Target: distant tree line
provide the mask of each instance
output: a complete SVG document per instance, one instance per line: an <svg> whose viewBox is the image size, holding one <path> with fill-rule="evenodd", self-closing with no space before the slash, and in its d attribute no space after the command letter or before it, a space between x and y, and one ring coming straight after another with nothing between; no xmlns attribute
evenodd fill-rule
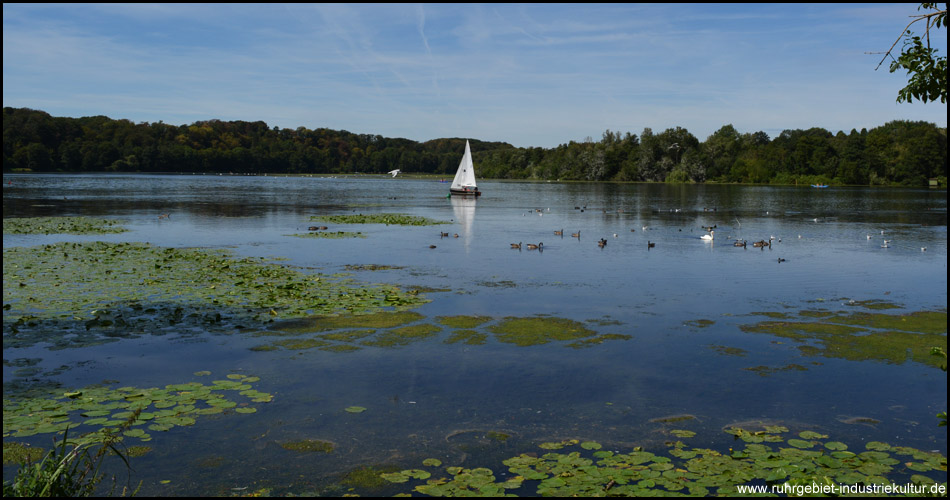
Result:
<svg viewBox="0 0 950 500"><path fill-rule="evenodd" d="M947 164L947 130L927 122L893 121L873 129L834 134L822 128L786 130L773 139L764 132L740 133L731 125L725 125L702 142L681 126L656 133L647 127L640 135L606 130L599 141L572 142L552 148L517 148L507 143L470 140L479 178L605 181L765 183L784 184L903 185L922 186L935 177L946 186ZM161 123L137 123L100 116L77 118L53 117L43 111L5 107L3 111L3 170L38 172L157 172L318 174L383 173L397 168L407 172L454 176L466 139L448 138L423 142L327 129L281 129L258 122L208 120L177 126Z"/></svg>

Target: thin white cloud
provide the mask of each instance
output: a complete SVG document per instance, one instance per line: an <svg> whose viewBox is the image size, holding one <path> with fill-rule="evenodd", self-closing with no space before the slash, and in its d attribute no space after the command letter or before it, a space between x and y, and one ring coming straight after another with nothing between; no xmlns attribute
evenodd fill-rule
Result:
<svg viewBox="0 0 950 500"><path fill-rule="evenodd" d="M645 126L657 131L680 125L702 140L729 122L742 132L821 126L833 131L876 126L894 119L927 120L946 127L946 104L895 105L896 93L906 82L906 75L873 70L878 60L863 52L886 49L915 9L905 6L763 5L743 7L724 5L426 5L290 4L286 5L138 4L55 6L4 4L4 106L30 107L61 116L107 115L115 118L183 124L210 118L262 121L281 127L335 128L419 140L459 136L546 147L601 134L606 129L639 134Z"/></svg>

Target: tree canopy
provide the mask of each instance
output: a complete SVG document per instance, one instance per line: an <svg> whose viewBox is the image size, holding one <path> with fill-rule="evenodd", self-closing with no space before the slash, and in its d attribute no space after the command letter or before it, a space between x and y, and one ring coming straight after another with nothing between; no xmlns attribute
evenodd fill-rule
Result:
<svg viewBox="0 0 950 500"><path fill-rule="evenodd" d="M639 134L606 130L599 141L570 142L553 148L517 148L507 143L470 140L479 178L596 181L770 183L782 184L897 185L926 185L929 178L940 178L945 186L947 171L947 130L927 122L893 121L869 130L833 133L821 128L785 130L773 139L766 132L741 133L728 123L702 141L683 127L673 127L658 133L647 127ZM3 168L5 172L194 172L199 173L382 174L398 168L404 172L453 176L464 149L465 138L443 138L423 142L322 128L281 129L257 122L208 120L177 126L161 123L139 123L102 116L75 118L54 117L42 111L7 107L3 109Z"/></svg>

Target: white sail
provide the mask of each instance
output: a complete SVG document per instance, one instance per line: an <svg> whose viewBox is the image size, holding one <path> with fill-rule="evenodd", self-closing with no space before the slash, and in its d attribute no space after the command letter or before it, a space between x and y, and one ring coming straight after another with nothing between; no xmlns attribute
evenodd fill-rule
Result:
<svg viewBox="0 0 950 500"><path fill-rule="evenodd" d="M453 190L462 190L466 189L473 191L476 187L475 173L469 143L470 142L466 141L465 153L461 161L450 189Z"/></svg>

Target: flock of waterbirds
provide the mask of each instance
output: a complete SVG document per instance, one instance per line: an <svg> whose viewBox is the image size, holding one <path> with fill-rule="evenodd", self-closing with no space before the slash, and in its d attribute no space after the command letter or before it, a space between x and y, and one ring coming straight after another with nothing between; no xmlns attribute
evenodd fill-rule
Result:
<svg viewBox="0 0 950 500"><path fill-rule="evenodd" d="M751 241L753 248L766 249L772 250L775 243L781 243L782 239L771 234L767 239L763 238L756 241ZM521 249L544 251L544 242L532 243L517 242L519 243L510 243L510 249L523 250ZM716 241L716 231L718 224L710 226L700 226L706 232L699 237L702 242L712 243ZM731 240L734 247L747 248L750 241L742 238L735 238L730 236L725 240ZM528 212L524 212L522 216L526 216L530 213L535 213L540 216L550 212L550 208L545 209L534 209ZM605 237L600 237L596 243L602 249L607 246L609 240ZM569 234L573 239L581 240L581 230ZM657 242L647 239L647 250L655 248ZM552 231L554 235L563 238L565 230L561 229ZM890 248L891 239L883 239L882 248ZM574 209L581 212L587 210L587 206L575 206ZM717 208L704 208L702 212L717 212ZM645 232L651 229L648 225L643 225L640 230ZM449 237L449 233L440 231L440 238ZM670 213L679 213L681 209L669 209ZM778 257L777 262L786 262L786 258ZM612 232L612 238L619 238L619 234ZM736 218L737 225L741 230L741 222ZM820 222L818 218L809 219L816 223ZM870 241L873 237L868 233L866 238ZM636 232L636 228L631 228L629 232ZM921 247L921 251L926 251L927 247ZM802 235L798 234L798 239L803 239ZM881 236L886 233L882 229ZM437 248L434 244L429 248ZM621 208L617 213L623 213ZM457 232L454 237L459 238ZM602 213L608 213L604 209Z"/></svg>
<svg viewBox="0 0 950 500"><path fill-rule="evenodd" d="M753 248L773 250L773 244L781 243L781 238L771 235L767 238L762 238L756 241L752 241L740 238L726 237L726 241L732 241L732 246L746 249L750 242ZM706 232L699 237L701 241L711 243L719 241L716 237L717 224L709 226L700 226ZM547 209L536 209L523 213L525 217L531 212L543 217L546 212L550 212L550 208ZM525 245L530 250L543 250L543 243ZM608 243L607 237L602 237L597 240L598 247L605 248ZM522 242L510 244L510 248L520 250L525 246ZM579 241L581 240L581 230L568 234ZM647 250L656 248L656 241L647 240ZM892 240L883 238L882 248L889 248ZM563 229L553 231L554 235L563 238L565 230ZM717 213L717 208L703 208L703 212ZM575 206L574 209L580 212L587 210L587 206ZM644 225L640 228L643 232L650 230L648 226ZM669 209L670 213L679 213L681 209ZM786 262L786 258L778 257L777 262ZM737 224L741 230L741 222L736 218ZM612 233L613 239L620 236L616 233ZM819 219L814 217L813 222L818 223ZM871 240L872 236L868 234L866 239ZM802 235L798 234L798 239L803 239ZM921 251L926 251L926 247L921 247ZM630 232L636 232L636 229L630 229ZM881 236L886 233L882 229ZM624 210L617 210L619 214ZM607 210L602 211L606 214Z"/></svg>
<svg viewBox="0 0 950 500"><path fill-rule="evenodd" d="M781 239L773 235L766 239L765 238L752 242L752 247L762 249L773 249L773 242L781 243ZM544 251L543 241L536 244L519 242L520 243L510 243L510 248L521 251L522 249ZM718 224L710 226L700 226L706 232L698 238L704 242L712 243L716 241L715 234ZM728 237L733 241L733 247L747 248L749 242L745 239ZM881 230L882 243L881 248L890 248L893 240L885 238L885 231ZM459 233L440 232L440 239L451 237L459 239ZM603 237L597 240L597 245L602 249L608 245L608 239ZM312 231L328 230L327 226L310 226L307 230ZM573 238L581 241L581 230L569 234ZM564 237L564 228L552 231L555 236ZM647 244L647 250L655 248L657 243L648 239ZM534 212L543 216L545 211L535 208ZM716 212L716 209L704 208L703 212ZM575 210L584 211L587 207L575 206ZM643 225L640 229L645 232L649 230L649 226ZM780 263L787 262L785 258L780 257L776 260ZM170 214L162 214L158 218L169 218ZM866 236L868 241L872 241L872 236L869 232ZM612 238L619 238L618 233L613 233ZM921 252L926 252L927 247L920 247ZM429 249L435 249L437 245L429 245ZM818 223L820 219L814 218L813 222ZM741 229L741 223L736 219L737 223ZM629 232L637 232L632 227ZM669 211L679 212L678 209ZM797 235L800 240L802 235ZM549 207L546 211L550 212Z"/></svg>
<svg viewBox="0 0 950 500"><path fill-rule="evenodd" d="M715 230L719 225L714 225L710 226L701 226L706 233L701 236L699 240L712 243L715 239ZM782 241L771 235L768 240L763 239L758 241L752 242L753 247L763 249L767 248L772 249L772 245L773 241L781 242ZM525 247L529 250L543 250L543 243L525 245L522 241L518 243L510 243L510 248L520 250ZM521 215L526 216L530 213L535 213L542 217L546 212L550 212L550 208L546 209L534 209L528 212L525 212ZM733 246L738 247L747 248L748 241L741 239L734 239ZM608 245L608 240L605 236L597 240L597 246L603 249ZM581 232L579 229L577 232L569 233L571 237L580 241L581 237ZM564 237L564 228L552 231L555 236ZM647 251L656 247L656 242L649 240L647 242ZM574 209L580 212L587 210L587 206L575 206ZM703 212L717 212L717 208L707 208L703 208ZM645 225L640 228L644 232L651 229ZM670 212L680 213L680 209L669 209ZM612 238L619 238L619 234L612 232ZM783 258L778 258L779 263L787 261ZM636 228L632 228L629 232L636 232ZM622 213L622 209L616 211ZM608 213L604 209L602 213Z"/></svg>

